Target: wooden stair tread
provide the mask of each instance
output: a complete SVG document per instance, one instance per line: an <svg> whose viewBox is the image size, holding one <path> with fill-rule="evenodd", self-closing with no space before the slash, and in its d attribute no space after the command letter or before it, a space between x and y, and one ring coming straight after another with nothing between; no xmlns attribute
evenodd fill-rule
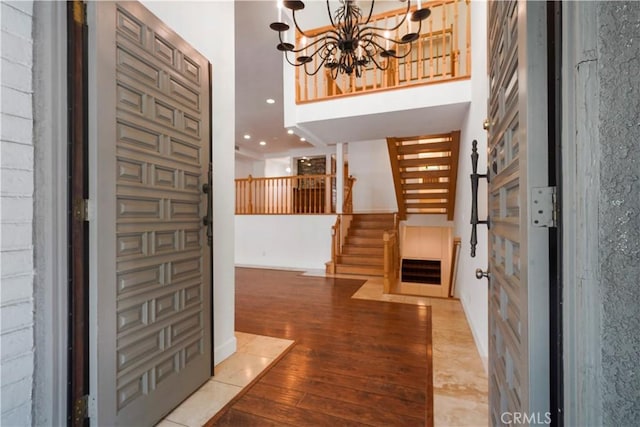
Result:
<svg viewBox="0 0 640 427"><path fill-rule="evenodd" d="M444 189L449 190L450 182L425 182L423 183L403 183L403 188L406 192L406 190L419 190L424 189L429 190Z"/></svg>
<svg viewBox="0 0 640 427"><path fill-rule="evenodd" d="M423 143L407 144L402 144L397 146L397 150L398 154L403 155L416 154L430 152L451 152L451 144L448 140L444 142Z"/></svg>
<svg viewBox="0 0 640 427"><path fill-rule="evenodd" d="M401 168L417 167L417 168L425 166L439 166L443 165L448 166L451 164L451 157L430 157L428 158L406 159L401 159L398 163Z"/></svg>
<svg viewBox="0 0 640 427"><path fill-rule="evenodd" d="M405 193L404 195L405 199L427 200L440 199L448 199L448 193L444 192L446 193Z"/></svg>

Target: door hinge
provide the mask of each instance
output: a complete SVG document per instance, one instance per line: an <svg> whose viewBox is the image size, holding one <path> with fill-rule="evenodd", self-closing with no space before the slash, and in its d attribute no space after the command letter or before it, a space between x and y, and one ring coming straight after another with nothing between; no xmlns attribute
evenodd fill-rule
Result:
<svg viewBox="0 0 640 427"><path fill-rule="evenodd" d="M532 224L533 227L546 228L557 227L558 210L556 186L551 187L536 187L532 188L532 199L530 204Z"/></svg>
<svg viewBox="0 0 640 427"><path fill-rule="evenodd" d="M88 418L88 409L89 395L83 395L75 400L74 405L73 417L74 419L74 425L78 425L86 418Z"/></svg>
<svg viewBox="0 0 640 427"><path fill-rule="evenodd" d="M73 215L75 220L80 221L89 221L89 199L76 199L73 206Z"/></svg>
<svg viewBox="0 0 640 427"><path fill-rule="evenodd" d="M84 419L91 418L95 418L96 410L96 403L94 398L90 395L83 395L77 399L74 403L74 412L73 410L74 425L79 425L83 424Z"/></svg>

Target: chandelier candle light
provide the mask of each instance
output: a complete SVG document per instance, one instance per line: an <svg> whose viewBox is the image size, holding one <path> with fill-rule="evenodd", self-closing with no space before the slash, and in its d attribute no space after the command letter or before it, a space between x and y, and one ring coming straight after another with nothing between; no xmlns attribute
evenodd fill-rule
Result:
<svg viewBox="0 0 640 427"><path fill-rule="evenodd" d="M294 44L286 42L286 32L290 29L289 25L283 22L280 2L278 2L278 22L270 23L270 28L279 33L279 44L275 47L283 52L288 63L294 66L303 66L306 74L315 75L323 66L330 70L331 77L335 80L340 72L351 76L355 71L356 77L360 77L367 66L372 65L383 71L389 68L390 58L403 58L411 53L412 42L419 38L422 23L430 14L430 9L421 7L421 0L417 0L417 10L411 11L411 0L398 0L406 3L406 12L395 26L388 28L381 28L370 24L375 1L371 1L369 12L365 19L360 8L355 0L339 0L340 5L332 15L329 0L326 0L327 10L332 27L313 36L300 29L295 13L305 8L303 1L283 1L282 5L291 11L293 22L298 32L302 37L302 46L297 48ZM398 40L391 38L390 34L403 26L406 20L408 32ZM399 53L397 47L402 45L406 46L403 53ZM307 67L316 57L320 60L313 66ZM290 61L289 52L295 56L295 62ZM411 21L419 23L412 26ZM417 26L417 32L411 30Z"/></svg>

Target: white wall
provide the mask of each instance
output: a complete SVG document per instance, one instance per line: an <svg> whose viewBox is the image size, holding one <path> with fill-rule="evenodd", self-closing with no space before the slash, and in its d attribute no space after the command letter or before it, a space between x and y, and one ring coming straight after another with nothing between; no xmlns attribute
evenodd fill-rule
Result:
<svg viewBox="0 0 640 427"><path fill-rule="evenodd" d="M33 220L34 164L32 98L33 41L32 30L33 2L19 2L2 2L0 9L2 48L0 135L0 201L1 205L0 274L2 284L0 288L0 368L1 374L0 425L31 425L34 366L34 314Z"/></svg>
<svg viewBox="0 0 640 427"><path fill-rule="evenodd" d="M235 178L247 178L249 174L253 175L254 161L251 159L244 158L240 158L236 155L235 162Z"/></svg>
<svg viewBox="0 0 640 427"><path fill-rule="evenodd" d="M291 175L291 172L287 172L286 168L291 168L292 164L292 160L291 157L281 157L277 158L271 158L265 159L264 164L264 177L278 177L287 176Z"/></svg>
<svg viewBox="0 0 640 427"><path fill-rule="evenodd" d="M213 110L212 114L213 134L213 176L214 199L213 204L214 232L214 359L217 364L233 353L236 348L234 332L234 301L235 289L233 249L234 241L234 223L235 105L234 3L230 0L202 2L192 1L169 1L165 2L144 0L144 5L210 60L213 65Z"/></svg>
<svg viewBox="0 0 640 427"><path fill-rule="evenodd" d="M475 269L480 268L486 270L488 266L488 241L486 225L478 225L478 245L475 259L470 257L470 213L471 191L469 177L471 173L471 141L477 139L479 152L478 173L485 173L487 166L487 139L483 124L487 114L486 104L487 100L486 41L486 2L471 2L472 26L472 72L471 76L472 92L472 102L461 132L457 190L454 235L461 237L462 243L457 276L456 295L460 298L480 354L486 365L488 357L488 284L486 279L481 281L475 278ZM485 180L480 180L478 195L479 219L487 218L487 189Z"/></svg>
<svg viewBox="0 0 640 427"><path fill-rule="evenodd" d="M236 265L304 269L325 269L325 263L331 259L331 228L336 219L336 215L236 215L235 220L236 229L235 254Z"/></svg>
<svg viewBox="0 0 640 427"><path fill-rule="evenodd" d="M348 144L349 174L357 179L353 188L353 212L397 212L397 205L393 180L386 139L370 141L351 142Z"/></svg>

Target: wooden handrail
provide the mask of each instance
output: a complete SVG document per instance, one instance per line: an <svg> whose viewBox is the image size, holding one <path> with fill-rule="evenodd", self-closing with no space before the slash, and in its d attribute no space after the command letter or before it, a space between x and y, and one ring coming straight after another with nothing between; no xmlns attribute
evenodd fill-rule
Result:
<svg viewBox="0 0 640 427"><path fill-rule="evenodd" d="M356 180L356 178L352 176L348 176L345 188L345 196L343 202L343 213L349 214L353 212L353 186Z"/></svg>
<svg viewBox="0 0 640 427"><path fill-rule="evenodd" d="M406 220L406 209L403 190L402 187L402 180L400 174L400 169L398 157L397 138L387 138L387 144L394 184L395 192L398 210L399 220Z"/></svg>
<svg viewBox="0 0 640 427"><path fill-rule="evenodd" d="M335 185L335 175L329 174L327 175L304 175L258 178L250 177L235 179L236 195L236 203L235 210L236 214L329 214L334 212L331 201L332 192Z"/></svg>
<svg viewBox="0 0 640 427"><path fill-rule="evenodd" d="M330 273L335 274L335 267L338 261L338 258L341 254L341 215L338 215L334 224L331 229L332 242L331 251L331 269Z"/></svg>
<svg viewBox="0 0 640 427"><path fill-rule="evenodd" d="M469 78L471 69L471 24L470 7L469 0L438 0L422 3L431 10L431 17L423 22L420 38L413 43L412 52L404 58L383 60L385 70L378 70L373 64L366 67L361 77L343 75L335 80L330 77L330 73L324 72L310 76L296 67L296 103L314 102L327 99L395 89L401 87L421 85ZM370 26L392 27L399 23L407 9L401 8L372 16ZM306 30L307 44L311 45L317 35L330 28L330 26ZM408 30L406 22L392 33L391 38L400 39ZM320 65L318 55L314 55L309 67L315 69ZM406 45L392 46L402 55ZM301 43L301 34L297 33L297 46Z"/></svg>

